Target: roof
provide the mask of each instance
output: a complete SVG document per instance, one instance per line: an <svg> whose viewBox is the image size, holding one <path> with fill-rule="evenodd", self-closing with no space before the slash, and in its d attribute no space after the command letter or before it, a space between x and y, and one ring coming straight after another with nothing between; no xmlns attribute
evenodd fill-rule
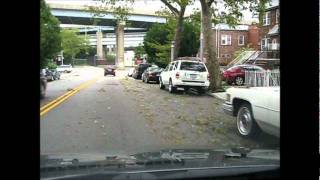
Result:
<svg viewBox="0 0 320 180"><path fill-rule="evenodd" d="M269 30L268 35L272 35L280 33L279 32L279 28L278 24L273 27L273 28Z"/></svg>
<svg viewBox="0 0 320 180"><path fill-rule="evenodd" d="M266 10L274 9L275 8L279 6L279 0L271 0L270 2L266 4Z"/></svg>
<svg viewBox="0 0 320 180"><path fill-rule="evenodd" d="M217 25L212 24L212 29L227 30L240 30L247 31L249 29L249 25L235 25L235 27L231 27L230 25L226 24L215 24Z"/></svg>

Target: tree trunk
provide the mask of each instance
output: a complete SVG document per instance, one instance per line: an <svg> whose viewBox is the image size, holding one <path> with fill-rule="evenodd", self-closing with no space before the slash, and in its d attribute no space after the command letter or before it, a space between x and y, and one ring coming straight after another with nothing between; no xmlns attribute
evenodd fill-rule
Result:
<svg viewBox="0 0 320 180"><path fill-rule="evenodd" d="M176 29L174 41L175 41L174 55L174 59L176 59L177 58L181 47L181 43L183 30L183 24L185 9L185 7L182 7L180 12L179 13Z"/></svg>
<svg viewBox="0 0 320 180"><path fill-rule="evenodd" d="M203 38L204 44L204 56L206 60L207 67L210 74L210 87L209 87L213 92L217 92L222 90L221 84L220 69L217 57L216 58L215 46L213 42L212 23L212 18L211 20L212 14L212 10L205 0L200 0L203 16L203 30L204 40Z"/></svg>

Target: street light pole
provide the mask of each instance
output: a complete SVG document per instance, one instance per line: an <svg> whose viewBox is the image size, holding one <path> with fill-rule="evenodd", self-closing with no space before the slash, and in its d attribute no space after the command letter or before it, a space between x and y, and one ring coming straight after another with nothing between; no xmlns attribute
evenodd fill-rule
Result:
<svg viewBox="0 0 320 180"><path fill-rule="evenodd" d="M174 61L174 49L175 41L172 41L171 44L171 62Z"/></svg>
<svg viewBox="0 0 320 180"><path fill-rule="evenodd" d="M200 58L203 63L203 19L202 10L201 12L201 28L200 32L201 30L200 35Z"/></svg>

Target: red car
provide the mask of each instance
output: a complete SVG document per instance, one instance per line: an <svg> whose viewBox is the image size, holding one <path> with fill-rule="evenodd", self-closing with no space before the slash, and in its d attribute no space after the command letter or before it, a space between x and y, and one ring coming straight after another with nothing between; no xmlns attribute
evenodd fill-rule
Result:
<svg viewBox="0 0 320 180"><path fill-rule="evenodd" d="M113 66L107 66L104 70L104 76L105 76L109 74L115 76L116 75L115 72L115 67Z"/></svg>
<svg viewBox="0 0 320 180"><path fill-rule="evenodd" d="M233 83L240 86L241 85L243 85L245 81L245 70L250 71L264 71L264 69L262 67L254 65L248 64L243 64L241 65L237 65L233 66L222 72L222 80L226 81L229 85L233 84Z"/></svg>

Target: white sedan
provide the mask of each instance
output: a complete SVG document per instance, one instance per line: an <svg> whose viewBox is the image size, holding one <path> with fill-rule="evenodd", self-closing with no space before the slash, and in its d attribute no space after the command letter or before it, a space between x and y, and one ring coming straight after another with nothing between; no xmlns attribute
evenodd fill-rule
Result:
<svg viewBox="0 0 320 180"><path fill-rule="evenodd" d="M70 73L72 70L72 66L70 65L61 65L57 67L57 71L60 72L65 72Z"/></svg>
<svg viewBox="0 0 320 180"><path fill-rule="evenodd" d="M237 128L240 135L247 137L249 136L252 137L260 130L277 137L280 137L280 87L278 86L276 87L270 87L232 88L227 89L226 101L223 105L223 109L226 113L236 117L237 124Z"/></svg>

